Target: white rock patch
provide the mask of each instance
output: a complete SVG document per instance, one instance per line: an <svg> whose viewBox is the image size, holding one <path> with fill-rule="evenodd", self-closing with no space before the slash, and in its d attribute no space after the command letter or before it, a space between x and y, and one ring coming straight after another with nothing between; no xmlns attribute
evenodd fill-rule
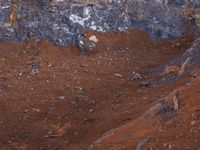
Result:
<svg viewBox="0 0 200 150"><path fill-rule="evenodd" d="M89 40L94 42L97 43L98 41L98 40L95 35L94 35L90 37Z"/></svg>

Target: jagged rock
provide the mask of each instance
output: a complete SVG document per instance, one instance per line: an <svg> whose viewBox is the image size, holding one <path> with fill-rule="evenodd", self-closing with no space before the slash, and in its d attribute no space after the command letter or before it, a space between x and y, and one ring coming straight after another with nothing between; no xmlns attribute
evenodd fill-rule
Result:
<svg viewBox="0 0 200 150"><path fill-rule="evenodd" d="M195 16L194 14L196 24L200 29L200 8L196 9L195 10Z"/></svg>
<svg viewBox="0 0 200 150"><path fill-rule="evenodd" d="M0 20L0 25L1 41L17 40L18 41L27 41L31 38L36 40L47 39L52 43L56 45L61 45L66 47L71 44L77 44L76 39L87 30L93 30L101 32L124 31L133 28L139 28L149 32L152 37L171 38L180 36L184 31L182 27L186 24L193 26L199 26L199 14L197 10L193 15L195 19L195 25L191 23L193 20L185 19L182 12L183 7L188 7L194 11L200 5L198 1L194 1L192 4L185 0L183 4L178 0L173 1L167 0L160 1L156 0L103 0L85 1L79 2L75 0L49 0L31 1L17 0L19 2L2 0L0 3L0 11L1 15Z"/></svg>
<svg viewBox="0 0 200 150"><path fill-rule="evenodd" d="M178 90L174 90L174 91L170 93L166 98L165 96L163 103L162 102L162 107L160 111L162 114L166 115L170 115L174 112L178 110L180 106L179 107L180 101L178 100L179 92Z"/></svg>
<svg viewBox="0 0 200 150"><path fill-rule="evenodd" d="M179 67L175 65L171 65L173 66L169 66L165 69L163 74L177 73L180 71L180 67Z"/></svg>
<svg viewBox="0 0 200 150"><path fill-rule="evenodd" d="M81 52L85 53L92 52L94 49L96 45L97 40L95 37L94 40L92 36L92 38L88 38L83 34L79 36L78 36L76 44L77 46L81 51Z"/></svg>

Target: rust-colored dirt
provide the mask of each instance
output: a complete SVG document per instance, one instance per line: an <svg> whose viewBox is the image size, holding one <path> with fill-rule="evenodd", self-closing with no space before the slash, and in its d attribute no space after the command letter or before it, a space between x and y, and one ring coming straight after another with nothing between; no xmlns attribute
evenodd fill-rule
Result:
<svg viewBox="0 0 200 150"><path fill-rule="evenodd" d="M172 41L152 41L147 34L139 30L133 30L128 32L112 33L99 33L89 32L88 35L95 35L98 40L97 46L93 52L89 54L83 54L74 46L67 48L58 48L45 41L37 43L32 42L27 44L12 43L0 44L0 150L83 150L88 149L93 150L105 150L160 149L196 149L200 148L199 123L200 114L199 93L200 80L198 76L195 79L186 77L158 86L153 86L157 78L153 76L151 70L165 64L170 60L180 57L192 44L193 38L189 37L185 37ZM148 112L149 108L154 107L153 111L159 107L160 100L175 89L179 90L180 94L180 108L171 115L167 116L162 114L152 115ZM151 85L146 85L146 82ZM145 113L148 114L146 118Z"/></svg>

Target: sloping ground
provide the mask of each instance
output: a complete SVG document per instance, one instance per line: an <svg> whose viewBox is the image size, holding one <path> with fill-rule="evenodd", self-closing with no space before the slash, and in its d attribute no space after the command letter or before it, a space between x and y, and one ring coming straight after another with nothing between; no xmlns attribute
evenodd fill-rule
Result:
<svg viewBox="0 0 200 150"><path fill-rule="evenodd" d="M86 32L87 37L95 36L98 41L95 49L89 54L81 53L74 45L67 48L59 48L52 45L45 41L20 44L13 42L5 44L0 44L0 143L0 150L33 150L37 149L42 150L54 150L58 149L63 150L106 149L142 149L150 147L155 148L163 148L163 146L170 148L184 148L187 146L192 149L198 147L199 136L198 132L199 118L198 94L199 77L193 73L196 79L192 79L191 75L185 69L183 74L178 75L182 64L179 59L192 44L194 39L191 37L185 37L172 41L167 40L153 41L149 37L145 32L138 30L133 30L128 32L106 33ZM176 88L180 94L176 101L172 100L161 100L175 90ZM167 67L171 65L170 60L178 61L177 67ZM146 111L152 107L151 111Z"/></svg>
<svg viewBox="0 0 200 150"><path fill-rule="evenodd" d="M171 89L175 89L180 92L178 97L179 103L179 107L177 111L173 113L167 115L160 112L163 108L160 102L156 103L145 112L141 116L126 124L110 131L105 134L91 145L91 147L96 147L93 149L114 149L112 148L121 149L182 149L199 149L200 146L199 143L200 138L199 133L199 108L200 104L199 99L199 87L200 81L199 70L197 69L194 76L188 80L186 84L176 86ZM169 101L173 96L168 99ZM161 88L165 88L165 86Z"/></svg>
<svg viewBox="0 0 200 150"><path fill-rule="evenodd" d="M129 150L134 149L138 150L143 149L173 149L177 150L190 149L200 149L200 135L199 137L200 128L199 127L200 123L199 119L200 115L200 103L199 98L200 94L199 90L200 78L199 74L196 78L191 79L189 83L179 86L173 87L173 89L177 89L179 91L180 95L178 99L180 103L180 107L178 111L172 114L167 116L162 114L157 114L160 110L161 106L159 103L153 104L151 108L142 115L136 119L124 125L110 131L105 134L91 145L91 149L100 149L98 150L107 149L112 149Z"/></svg>
<svg viewBox="0 0 200 150"><path fill-rule="evenodd" d="M173 149L177 150L190 149L200 149L200 138L199 134L200 130L199 126L200 124L200 100L199 102L200 90L199 86L200 84L200 72L199 67L200 63L199 58L200 55L199 50L199 39L197 39L191 48L187 50L185 54L177 60L173 61L173 65L168 65L159 77L157 80L164 80L159 90L155 87L156 92L160 91L161 98L154 101L149 108L145 111L138 117L123 125L113 129L109 130L96 140L90 145L89 149L93 150L112 149L128 150L134 149L138 150L147 149ZM180 84L175 84L175 80L179 82L184 81ZM177 67L180 65L179 61L185 62L179 67ZM158 82L154 80L157 86ZM152 88L149 90L153 90ZM151 97L151 93L149 96Z"/></svg>

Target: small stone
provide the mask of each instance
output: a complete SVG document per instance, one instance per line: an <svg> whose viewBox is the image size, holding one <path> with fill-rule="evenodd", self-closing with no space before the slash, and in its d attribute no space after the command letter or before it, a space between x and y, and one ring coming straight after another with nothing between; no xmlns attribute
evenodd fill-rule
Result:
<svg viewBox="0 0 200 150"><path fill-rule="evenodd" d="M136 80L139 79L137 80L142 79L142 76L139 74L135 72L133 72L133 75L132 80Z"/></svg>
<svg viewBox="0 0 200 150"><path fill-rule="evenodd" d="M169 66L165 69L164 74L177 73L178 73L180 69L181 68L175 65L173 66Z"/></svg>
<svg viewBox="0 0 200 150"><path fill-rule="evenodd" d="M174 110L178 110L179 108L179 102L178 98L179 92L178 90L175 90L169 94L165 99L166 104L167 104L173 108Z"/></svg>
<svg viewBox="0 0 200 150"><path fill-rule="evenodd" d="M118 73L115 73L115 76L121 78L124 76Z"/></svg>
<svg viewBox="0 0 200 150"><path fill-rule="evenodd" d="M24 74L21 72L17 72L16 75L18 77L20 77Z"/></svg>
<svg viewBox="0 0 200 150"><path fill-rule="evenodd" d="M121 91L120 90L117 94L117 97L123 96L125 94Z"/></svg>
<svg viewBox="0 0 200 150"><path fill-rule="evenodd" d="M91 52L93 51L96 46L96 42L93 42L97 40L93 37L89 37L91 38L89 39L83 34L79 36L78 36L76 41L76 45L81 51L82 52L86 53Z"/></svg>
<svg viewBox="0 0 200 150"><path fill-rule="evenodd" d="M38 112L40 112L40 110L36 108L34 108L31 110Z"/></svg>
<svg viewBox="0 0 200 150"><path fill-rule="evenodd" d="M32 69L31 74L33 76L38 74L39 72L39 70L37 69Z"/></svg>
<svg viewBox="0 0 200 150"><path fill-rule="evenodd" d="M173 100L174 104L174 109L177 110L179 109L179 106L177 96L175 96Z"/></svg>
<svg viewBox="0 0 200 150"><path fill-rule="evenodd" d="M65 98L65 96L58 96L59 101L60 100L64 100Z"/></svg>
<svg viewBox="0 0 200 150"><path fill-rule="evenodd" d="M51 65L53 64L50 64L49 63L48 68L53 66Z"/></svg>
<svg viewBox="0 0 200 150"><path fill-rule="evenodd" d="M141 87L144 88L148 87L150 84L150 83L146 81L142 81L140 84Z"/></svg>
<svg viewBox="0 0 200 150"><path fill-rule="evenodd" d="M84 89L81 87L76 87L77 91L78 92L82 95L86 94L85 93Z"/></svg>

